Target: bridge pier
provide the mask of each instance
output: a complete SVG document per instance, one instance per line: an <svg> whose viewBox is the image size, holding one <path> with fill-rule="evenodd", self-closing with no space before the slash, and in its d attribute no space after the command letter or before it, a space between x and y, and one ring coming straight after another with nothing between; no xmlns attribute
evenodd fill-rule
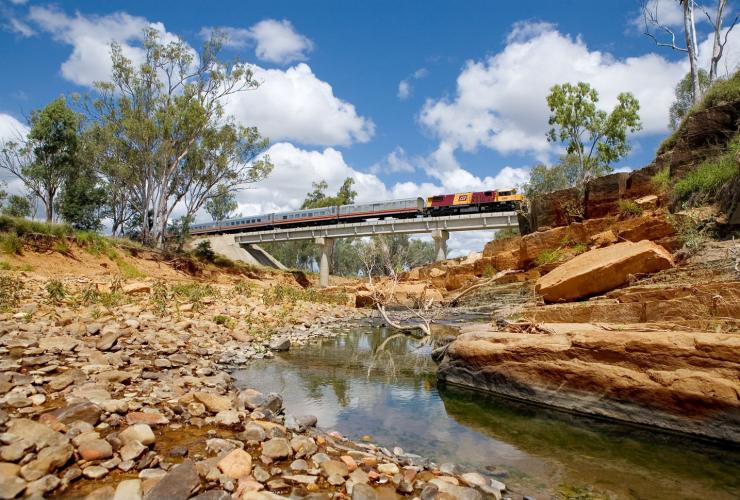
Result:
<svg viewBox="0 0 740 500"><path fill-rule="evenodd" d="M325 237L315 237L315 243L321 247L320 270L319 274L320 278L319 283L320 287L325 288L329 286L330 267L332 252L333 254L334 239Z"/></svg>
<svg viewBox="0 0 740 500"><path fill-rule="evenodd" d="M449 233L447 230L437 229L431 232L431 235L434 242L435 248L435 261L439 262L447 259L447 241L449 238Z"/></svg>

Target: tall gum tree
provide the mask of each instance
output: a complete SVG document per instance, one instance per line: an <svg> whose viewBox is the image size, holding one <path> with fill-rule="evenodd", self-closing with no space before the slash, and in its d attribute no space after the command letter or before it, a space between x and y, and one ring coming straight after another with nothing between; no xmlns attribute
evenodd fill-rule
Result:
<svg viewBox="0 0 740 500"><path fill-rule="evenodd" d="M111 82L96 82L97 97L89 107L92 119L110 142L109 150L117 155L116 168L108 168L108 176L115 175L130 193L127 202L140 222L141 237L146 242L162 246L169 217L175 208L189 193L198 192L190 201L188 210L198 210L207 200L210 192L216 185L225 183L235 189L241 184L263 178L272 169L268 158L254 161L269 143L254 129L235 127L224 114L223 103L230 95L258 88L259 84L248 67L238 61L222 61L220 54L226 40L224 33L214 31L198 55L182 40L163 42L157 29L148 29L145 33L143 62L137 66L123 55L120 45L112 44L111 53L113 68Z"/></svg>

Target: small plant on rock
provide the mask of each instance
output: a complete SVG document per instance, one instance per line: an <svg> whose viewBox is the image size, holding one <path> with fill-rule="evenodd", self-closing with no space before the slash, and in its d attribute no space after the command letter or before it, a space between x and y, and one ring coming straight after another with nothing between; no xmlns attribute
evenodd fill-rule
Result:
<svg viewBox="0 0 740 500"><path fill-rule="evenodd" d="M162 280L158 280L153 284L150 298L155 312L161 316L164 316L167 312L167 307L169 300L169 295L166 283Z"/></svg>
<svg viewBox="0 0 740 500"><path fill-rule="evenodd" d="M45 287L48 295L48 299L50 303L58 304L62 302L65 298L67 294L66 288L60 280L52 279L47 282L46 287Z"/></svg>
<svg viewBox="0 0 740 500"><path fill-rule="evenodd" d="M24 286L23 282L15 276L6 275L4 276L0 276L0 311L8 311L13 309L18 306Z"/></svg>
<svg viewBox="0 0 740 500"><path fill-rule="evenodd" d="M562 250L558 248L559 249L548 250L544 250L538 254L535 259L535 263L540 266L554 263L560 260L562 256Z"/></svg>
<svg viewBox="0 0 740 500"><path fill-rule="evenodd" d="M641 216L643 212L643 208L637 203L633 200L625 200L623 199L618 201L618 206L619 212L622 217L628 218Z"/></svg>
<svg viewBox="0 0 740 500"><path fill-rule="evenodd" d="M0 234L0 250L6 254L10 254L21 255L23 250L23 242L21 238L14 232L8 232L10 233Z"/></svg>
<svg viewBox="0 0 740 500"><path fill-rule="evenodd" d="M670 169L666 167L657 172L652 178L651 181L654 187L659 193L664 194L668 193L670 190Z"/></svg>
<svg viewBox="0 0 740 500"><path fill-rule="evenodd" d="M213 318L214 323L223 326L227 328L232 329L236 326L236 321L234 318L224 315L215 315Z"/></svg>

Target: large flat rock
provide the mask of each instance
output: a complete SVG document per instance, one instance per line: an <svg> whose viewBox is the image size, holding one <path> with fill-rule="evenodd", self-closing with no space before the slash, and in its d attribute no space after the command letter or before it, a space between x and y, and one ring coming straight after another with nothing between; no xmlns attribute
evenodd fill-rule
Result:
<svg viewBox="0 0 740 500"><path fill-rule="evenodd" d="M496 331L490 325L471 325L450 345L438 371L440 381L467 386L519 399L595 416L605 417L740 443L740 336L730 334L660 330L625 324L599 325L575 323L542 324L542 333L519 333Z"/></svg>
<svg viewBox="0 0 740 500"><path fill-rule="evenodd" d="M610 291L629 282L631 276L652 273L672 267L673 259L669 252L659 245L646 240L635 243L628 241L586 252L561 265L537 281L536 290L547 302L562 302L574 300Z"/></svg>

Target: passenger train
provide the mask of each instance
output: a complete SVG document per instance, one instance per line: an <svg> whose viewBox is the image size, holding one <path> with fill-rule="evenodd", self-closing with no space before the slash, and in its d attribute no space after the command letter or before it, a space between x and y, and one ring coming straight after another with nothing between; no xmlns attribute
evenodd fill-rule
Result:
<svg viewBox="0 0 740 500"><path fill-rule="evenodd" d="M205 223L193 224L190 228L190 235L230 232L237 230L245 232L262 230L365 221L373 219L393 218L397 219L427 216L437 216L515 210L519 208L524 198L514 189L449 194L432 196L425 199L421 197L378 202L326 207L235 218Z"/></svg>

